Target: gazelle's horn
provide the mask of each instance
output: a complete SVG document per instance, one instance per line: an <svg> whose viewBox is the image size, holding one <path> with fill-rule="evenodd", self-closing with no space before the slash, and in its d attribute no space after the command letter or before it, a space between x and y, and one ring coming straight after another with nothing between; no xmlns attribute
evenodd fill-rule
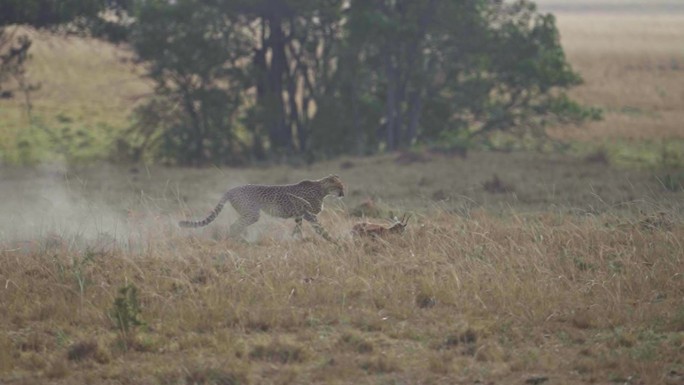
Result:
<svg viewBox="0 0 684 385"><path fill-rule="evenodd" d="M402 223L405 227L408 223L408 222L412 215L410 214L405 214L403 218L402 219Z"/></svg>

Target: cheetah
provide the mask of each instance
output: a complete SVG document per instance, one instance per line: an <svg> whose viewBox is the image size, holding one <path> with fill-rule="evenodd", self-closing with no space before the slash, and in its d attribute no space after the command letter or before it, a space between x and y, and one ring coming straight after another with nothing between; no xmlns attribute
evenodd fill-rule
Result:
<svg viewBox="0 0 684 385"><path fill-rule="evenodd" d="M272 216L283 218L294 218L296 224L292 236L301 236L302 219L308 221L317 233L327 240L333 242L334 241L324 228L319 224L316 215L322 211L324 197L331 195L344 197L344 186L340 178L336 175L330 175L324 178L316 180L305 180L295 184L287 185L255 185L251 184L232 188L224 194L217 205L207 217L198 221L181 221L177 224L181 227L199 227L208 225L216 218L228 200L240 216L231 226L228 234L232 237L239 237L248 226L257 222L262 211Z"/></svg>

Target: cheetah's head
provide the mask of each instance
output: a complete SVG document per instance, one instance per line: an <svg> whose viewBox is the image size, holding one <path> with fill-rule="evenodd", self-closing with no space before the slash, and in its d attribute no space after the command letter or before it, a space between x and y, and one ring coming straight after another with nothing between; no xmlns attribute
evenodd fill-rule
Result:
<svg viewBox="0 0 684 385"><path fill-rule="evenodd" d="M344 185L341 180L339 176L335 175L330 175L320 180L321 181L325 190L328 195L334 195L340 197L344 197Z"/></svg>

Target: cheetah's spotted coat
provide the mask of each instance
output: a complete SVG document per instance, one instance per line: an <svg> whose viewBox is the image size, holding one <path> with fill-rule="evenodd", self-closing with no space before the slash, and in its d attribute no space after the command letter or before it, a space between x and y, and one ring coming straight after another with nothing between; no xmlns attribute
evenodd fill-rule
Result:
<svg viewBox="0 0 684 385"><path fill-rule="evenodd" d="M204 219L197 221L179 221L179 227L198 227L205 226L212 222L222 210L226 202L230 202L239 215L239 219L230 226L230 236L238 236L250 225L258 221L261 211L273 216L283 218L294 218L296 223L293 235L301 235L301 229L302 219L307 220L318 233L326 239L332 241L332 239L325 229L318 223L316 215L321 212L323 205L323 198L328 195L344 196L344 186L340 178L334 174L315 181L305 180L293 185L247 185L236 187L227 191L212 212Z"/></svg>

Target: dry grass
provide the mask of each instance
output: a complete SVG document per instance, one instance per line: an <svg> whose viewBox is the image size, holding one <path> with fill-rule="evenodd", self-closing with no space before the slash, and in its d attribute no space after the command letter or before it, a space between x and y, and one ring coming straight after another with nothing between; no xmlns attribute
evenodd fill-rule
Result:
<svg viewBox="0 0 684 385"><path fill-rule="evenodd" d="M680 47L684 37L684 7L677 12L669 13L656 13L572 12L556 14L563 46L573 67L583 75L585 83L570 94L580 101L605 108L605 120L588 124L582 127L564 127L552 130L553 135L567 139L592 140L684 138L684 128L681 123L684 119L684 95L681 91L684 87L684 50Z"/></svg>
<svg viewBox="0 0 684 385"><path fill-rule="evenodd" d="M537 154L472 154L466 160L434 157L426 162L398 166L391 157L354 159L352 168L339 161L302 168L199 170L148 169L136 171L101 168L74 170L4 170L2 192L7 210L0 243L0 304L0 381L14 383L244 384L249 383L489 383L539 381L546 376L555 383L674 382L683 371L684 315L682 194L658 190L657 182L646 174L613 170L605 165L559 157L541 162ZM320 220L340 242L339 247L320 239L306 226L304 241L289 239L293 223L268 218L253 230L248 244L224 238L233 214L229 208L208 228L196 232L177 229L173 223L191 212L202 216L227 186L253 181L281 183L338 172L350 187L345 201L330 200ZM406 233L383 240L355 241L348 232L359 219L346 214L370 195L390 210L415 212ZM516 187L514 193L487 192L483 184L497 171ZM113 315L116 306L141 323L124 329ZM430 198L433 188L455 193L437 203ZM54 226L52 232L28 226L38 217ZM121 287L137 287L137 300L121 293ZM7 237L23 227L22 236Z"/></svg>
<svg viewBox="0 0 684 385"><path fill-rule="evenodd" d="M348 383L379 376L385 380L431 383L462 381L517 381L541 372L562 383L608 381L614 378L637 378L645 383L660 383L673 370L681 370L684 323L682 272L684 268L684 227L678 223L667 229L653 230L608 216L516 215L503 219L478 211L469 218L434 211L406 234L387 243L357 243L346 239L339 248L318 239L302 241L264 239L250 245L189 235L159 233L138 248L79 249L70 246L69 238L36 242L35 246L2 251L1 272L5 286L0 295L6 315L1 324L9 346L2 379L64 379L65 383L91 381L97 383L153 383L191 361L218 360L235 366L229 374L205 373L208 384L215 375L241 379L231 383ZM127 344L108 315L119 287L126 284L138 287L144 325L130 331ZM323 221L338 235L351 227L352 221L343 215L323 215ZM420 306L423 298L431 298L432 306Z"/></svg>

